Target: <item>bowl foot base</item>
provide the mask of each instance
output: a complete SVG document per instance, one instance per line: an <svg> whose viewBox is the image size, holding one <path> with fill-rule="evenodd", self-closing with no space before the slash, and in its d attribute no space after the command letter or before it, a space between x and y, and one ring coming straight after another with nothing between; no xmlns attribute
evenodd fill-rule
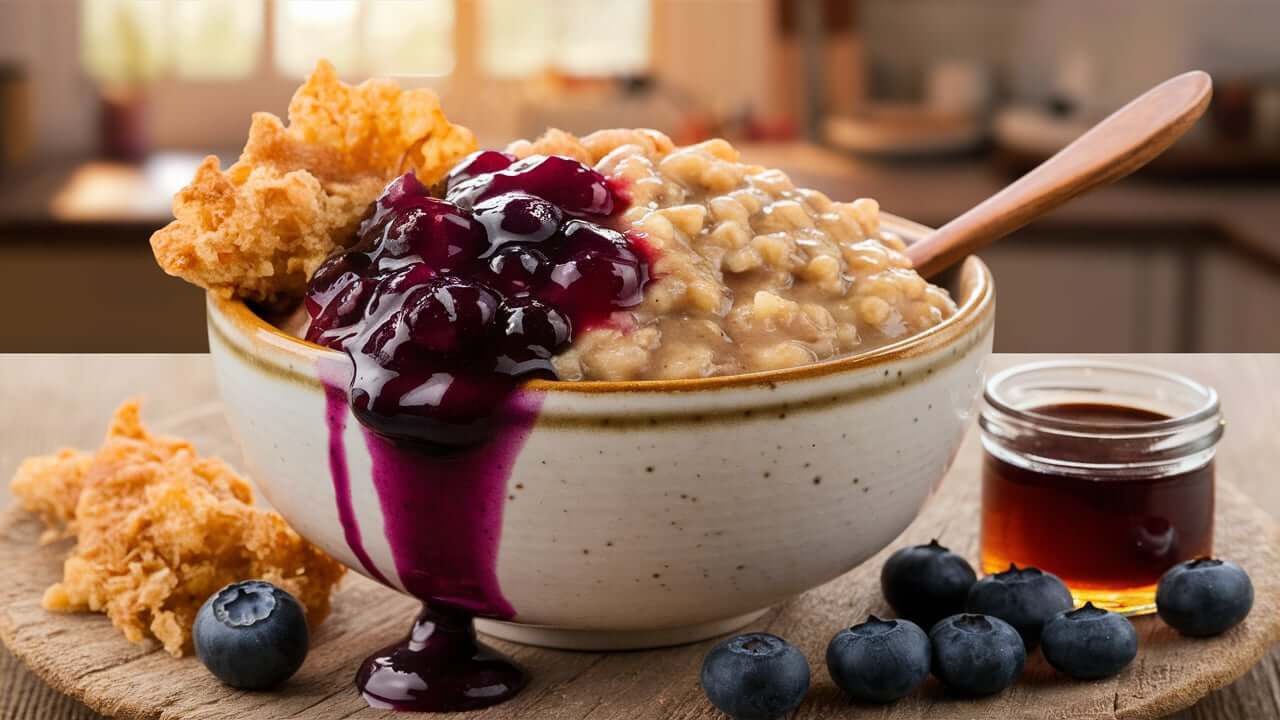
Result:
<svg viewBox="0 0 1280 720"><path fill-rule="evenodd" d="M763 609L731 618L679 627L648 630L589 630L547 626L530 625L490 620L476 620L476 627L481 632L508 641L529 645L570 650L599 651L635 650L693 643L736 630L760 618L768 609Z"/></svg>

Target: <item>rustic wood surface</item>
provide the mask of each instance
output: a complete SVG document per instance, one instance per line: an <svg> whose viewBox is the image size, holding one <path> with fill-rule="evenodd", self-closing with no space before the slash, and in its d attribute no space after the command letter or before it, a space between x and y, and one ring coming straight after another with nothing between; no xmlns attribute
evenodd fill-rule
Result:
<svg viewBox="0 0 1280 720"><path fill-rule="evenodd" d="M1083 684L1059 680L1037 656L1017 688L986 701L953 701L931 683L919 694L887 709L850 706L840 698L821 667L822 647L836 628L881 605L875 583L878 560L772 611L757 626L786 636L804 649L814 670L814 688L796 718L1156 717L1188 707L1175 718L1280 718L1280 651L1267 649L1280 639L1280 541L1273 516L1280 514L1280 483L1274 482L1280 451L1275 428L1280 427L1280 356L1199 356L1139 356L1133 360L1185 372L1220 389L1229 426L1219 454L1220 510L1218 545L1223 554L1241 560L1254 574L1259 596L1253 616L1224 637L1206 641L1180 640L1152 618L1138 621L1142 647L1138 661L1117 680ZM402 633L414 607L411 601L364 581L347 582L303 669L284 693L239 693L217 686L191 658L175 661L153 647L128 645L101 616L50 616L39 609L39 592L59 574L58 548L38 548L33 542L36 526L17 512L0 513L0 561L9 582L0 583L0 633L38 673L33 674L10 654L0 650L0 718L97 718L97 714L38 680L37 675L104 712L121 717L192 718L271 717L374 717L350 687L357 659ZM207 359L202 356L0 356L0 478L7 478L22 457L63 445L95 446L112 407L124 397L140 393L149 397L145 413L159 428L192 433L203 450L240 460L218 412ZM697 689L696 670L708 644L658 651L607 655L550 651L495 643L519 657L535 674L535 683L514 702L474 716L489 718L717 718ZM972 433L940 493L898 544L940 535L945 542L975 557L977 445ZM992 368L1019 360L1015 355L994 358Z"/></svg>

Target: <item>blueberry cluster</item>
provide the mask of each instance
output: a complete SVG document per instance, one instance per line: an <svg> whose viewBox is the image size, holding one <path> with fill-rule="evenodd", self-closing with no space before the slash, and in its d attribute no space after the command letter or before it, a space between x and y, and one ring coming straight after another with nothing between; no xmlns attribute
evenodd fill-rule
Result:
<svg viewBox="0 0 1280 720"><path fill-rule="evenodd" d="M1029 652L1039 646L1050 666L1075 679L1090 680L1116 676L1137 656L1137 634L1129 619L1088 603L1075 610L1069 590L1057 576L1035 568L1013 566L979 581L969 563L934 540L929 544L903 548L894 553L881 570L882 593L898 617L886 620L872 615L864 622L839 631L828 644L825 659L832 681L854 701L885 704L907 696L933 675L952 693L963 696L991 695L1010 687L1021 675ZM783 716L800 705L809 687L809 669L801 651L773 635L749 634L723 641L704 659L701 684L712 704L736 720L769 720ZM1193 636L1220 634L1241 621L1252 607L1253 589L1247 574L1237 565L1222 560L1197 559L1173 567L1161 579L1156 596L1159 616L1180 633Z"/></svg>
<svg viewBox="0 0 1280 720"><path fill-rule="evenodd" d="M551 359L583 329L611 321L611 313L638 305L649 277L648 262L640 241L608 227L606 222L625 206L625 197L605 177L574 159L557 156L533 156L520 160L501 152L480 151L459 162L435 196L410 173L390 183L359 226L355 244L329 258L312 276L305 303L310 320L307 340L347 352L356 363L350 401L361 422L388 436L421 439L444 445L468 445L485 437L485 421L523 378L552 376Z"/></svg>

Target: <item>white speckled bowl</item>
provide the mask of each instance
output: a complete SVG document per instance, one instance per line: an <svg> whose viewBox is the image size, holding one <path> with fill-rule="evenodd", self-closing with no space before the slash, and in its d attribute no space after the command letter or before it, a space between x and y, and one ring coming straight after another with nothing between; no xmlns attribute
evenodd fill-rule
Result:
<svg viewBox="0 0 1280 720"><path fill-rule="evenodd" d="M544 394L542 409L509 478L496 570L502 592L517 612L513 622L480 621L480 630L512 641L574 649L626 649L690 642L730 631L756 618L769 606L845 573L888 544L911 522L943 476L961 440L981 385L982 364L991 347L995 296L988 268L971 257L950 288L960 307L957 314L932 330L870 353L783 371L675 382L533 382L528 388ZM350 567L361 570L340 525L330 470L320 364L347 361L339 354L285 335L256 316L243 303L209 298L210 346L225 407L262 493L299 532ZM399 586L359 424L351 420L342 436L349 465L352 502L369 557L391 583ZM889 216L884 225L911 240L927 229Z"/></svg>

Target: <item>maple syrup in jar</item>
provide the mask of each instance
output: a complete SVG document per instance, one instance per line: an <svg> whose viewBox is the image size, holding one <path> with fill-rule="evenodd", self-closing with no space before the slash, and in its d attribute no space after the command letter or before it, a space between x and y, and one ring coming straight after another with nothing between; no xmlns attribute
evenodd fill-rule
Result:
<svg viewBox="0 0 1280 720"><path fill-rule="evenodd" d="M1011 563L1035 566L1058 575L1069 586L1076 601L1131 614L1153 611L1156 582L1173 564L1212 553L1215 449L1224 427L1216 391L1182 376L1137 366L1084 360L1031 363L1004 370L988 380L980 422L984 448L981 544L982 570L989 574L1007 569Z"/></svg>

